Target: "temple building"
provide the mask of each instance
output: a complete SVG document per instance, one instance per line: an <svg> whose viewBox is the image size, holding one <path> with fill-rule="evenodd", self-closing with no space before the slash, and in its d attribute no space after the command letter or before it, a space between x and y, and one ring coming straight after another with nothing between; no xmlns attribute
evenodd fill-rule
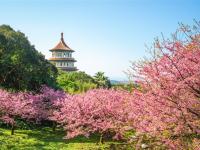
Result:
<svg viewBox="0 0 200 150"><path fill-rule="evenodd" d="M63 33L61 33L61 37L60 41L54 48L50 49L51 53L52 53L52 57L48 60L52 63L58 68L64 71L77 71L77 68L73 65L75 64L73 63L77 61L72 57L72 53L75 51L71 49L65 42L63 37Z"/></svg>

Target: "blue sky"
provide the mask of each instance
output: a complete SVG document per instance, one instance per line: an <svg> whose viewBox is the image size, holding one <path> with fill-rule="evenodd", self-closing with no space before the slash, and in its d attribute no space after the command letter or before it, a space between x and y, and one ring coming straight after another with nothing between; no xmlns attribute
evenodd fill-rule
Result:
<svg viewBox="0 0 200 150"><path fill-rule="evenodd" d="M76 65L78 69L92 75L99 71L104 71L111 79L126 80L126 75L122 72L128 69L130 65L130 61L136 61L146 55L145 43L150 47L154 38L160 35L161 32L167 37L176 30L179 21L188 24L193 25L193 19L200 20L200 0L0 0L0 24L8 24L16 30L23 31L34 46L48 58L50 57L49 49L53 48L56 45L60 38L60 33L64 31L64 37L66 42L75 52L73 56L77 59Z"/></svg>

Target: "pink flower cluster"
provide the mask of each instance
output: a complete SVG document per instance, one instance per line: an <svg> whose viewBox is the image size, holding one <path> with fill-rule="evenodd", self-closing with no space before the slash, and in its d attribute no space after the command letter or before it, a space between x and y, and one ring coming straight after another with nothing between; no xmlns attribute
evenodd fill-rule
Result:
<svg viewBox="0 0 200 150"><path fill-rule="evenodd" d="M4 90L0 90L0 120L1 120L6 123L13 125L15 124L15 119L17 118L21 118L25 119L29 121L39 122L42 120L47 120L53 110L51 108L54 102L54 101L65 97L65 93L64 93L60 91L56 91L52 89L45 86L43 86L39 94L35 94L27 92L22 92L14 93L8 92Z"/></svg>
<svg viewBox="0 0 200 150"><path fill-rule="evenodd" d="M95 90L91 90L83 94L70 96L67 97L61 101L57 102L56 105L61 108L53 112L54 116L50 119L52 119L63 125L67 133L67 138L72 138L78 135L83 135L87 137L92 133L97 132L103 134L109 131L119 133L115 135L118 136L125 128L127 126L128 114L126 107L128 107L131 94L125 91L119 91L103 89L97 89Z"/></svg>
<svg viewBox="0 0 200 150"><path fill-rule="evenodd" d="M165 140L162 141L167 141L169 147L171 142L171 148L174 149L179 142L175 142L169 138L172 137L180 137L189 134L200 134L200 45L199 41L193 41L186 44L179 42L167 42L162 44L162 46L159 46L159 51L162 55L154 58L151 62L145 63L142 67L134 68L134 70L137 70L137 77L139 73L140 78L139 83L143 90L135 90L133 93L134 99L131 104L134 109L131 113L132 118L135 129L139 132L147 133L153 136L159 137Z"/></svg>

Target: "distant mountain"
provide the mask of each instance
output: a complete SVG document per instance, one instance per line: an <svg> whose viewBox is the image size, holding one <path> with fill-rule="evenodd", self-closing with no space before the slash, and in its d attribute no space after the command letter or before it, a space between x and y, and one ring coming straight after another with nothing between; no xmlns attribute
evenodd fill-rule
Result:
<svg viewBox="0 0 200 150"><path fill-rule="evenodd" d="M111 84L128 84L130 82L128 81L122 81L114 80L110 80Z"/></svg>

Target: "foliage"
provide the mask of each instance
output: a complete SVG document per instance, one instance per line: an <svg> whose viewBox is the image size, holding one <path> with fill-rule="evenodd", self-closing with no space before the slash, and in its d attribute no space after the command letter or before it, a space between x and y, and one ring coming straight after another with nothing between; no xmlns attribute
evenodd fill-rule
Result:
<svg viewBox="0 0 200 150"><path fill-rule="evenodd" d="M39 94L35 94L27 92L22 92L14 93L8 92L4 90L0 90L0 118L3 122L12 126L12 130L11 134L14 134L14 128L15 128L17 124L16 125L17 122L20 118L29 121L37 123L41 122L43 120L48 120L52 113L53 108L52 104L56 101L66 96L66 94L61 91L56 91L45 86L44 85Z"/></svg>
<svg viewBox="0 0 200 150"><path fill-rule="evenodd" d="M130 92L132 92L135 88L139 88L138 87L136 84L130 83L121 83L117 84L112 84L112 88L115 89L120 89L118 90L122 89L120 90L126 90Z"/></svg>
<svg viewBox="0 0 200 150"><path fill-rule="evenodd" d="M111 87L111 83L109 79L109 78L104 75L104 72L97 72L94 77L94 81L96 82L98 88L110 88Z"/></svg>
<svg viewBox="0 0 200 150"><path fill-rule="evenodd" d="M87 137L93 133L100 133L102 136L110 131L115 133L115 138L119 139L125 129L127 121L127 112L125 108L127 107L129 101L130 93L125 91L121 91L102 89L97 89L95 90L91 90L83 94L79 95L75 95L62 100L54 104L60 108L53 113L54 115L52 119L61 124L67 132L66 138L71 138L75 137L79 135L83 135ZM100 141L101 143L101 138Z"/></svg>
<svg viewBox="0 0 200 150"><path fill-rule="evenodd" d="M38 90L42 84L45 84L49 86L55 87L56 83L55 80L57 73L57 69L50 63L46 60L42 54L37 51L36 50L33 45L30 44L30 43L23 33L19 31L15 31L9 26L5 25L1 25L0 28L0 86L1 86L8 89L19 90Z"/></svg>
<svg viewBox="0 0 200 150"><path fill-rule="evenodd" d="M86 72L69 72L59 71L59 76L58 74L57 80L58 86L66 92L69 93L73 94L76 93L80 93L85 92L90 89L93 89L97 87L96 83L95 83L93 78L85 73Z"/></svg>
<svg viewBox="0 0 200 150"><path fill-rule="evenodd" d="M78 71L80 72L65 72L60 70L57 79L58 86L66 92L69 93L73 94L77 94L85 92L91 89L98 88L110 88L111 86L110 80L105 76L103 72L99 72L93 77L92 77L84 72Z"/></svg>
<svg viewBox="0 0 200 150"><path fill-rule="evenodd" d="M186 140L183 140L186 135L196 135L200 134L200 62L200 46L199 31L200 27L198 23L195 29L181 25L181 28L176 33L175 37L180 37L180 34L184 33L185 37L181 40L176 38L160 41L156 40L152 59L142 64L133 64L132 69L137 72L132 72L132 77L137 78L142 90L134 90L133 100L130 106L135 109L129 114L132 118L133 126L137 132L147 134L153 137L157 137L160 141L166 145L171 149L191 149L191 143ZM137 107L141 111L136 111ZM194 138L190 140L193 141Z"/></svg>

